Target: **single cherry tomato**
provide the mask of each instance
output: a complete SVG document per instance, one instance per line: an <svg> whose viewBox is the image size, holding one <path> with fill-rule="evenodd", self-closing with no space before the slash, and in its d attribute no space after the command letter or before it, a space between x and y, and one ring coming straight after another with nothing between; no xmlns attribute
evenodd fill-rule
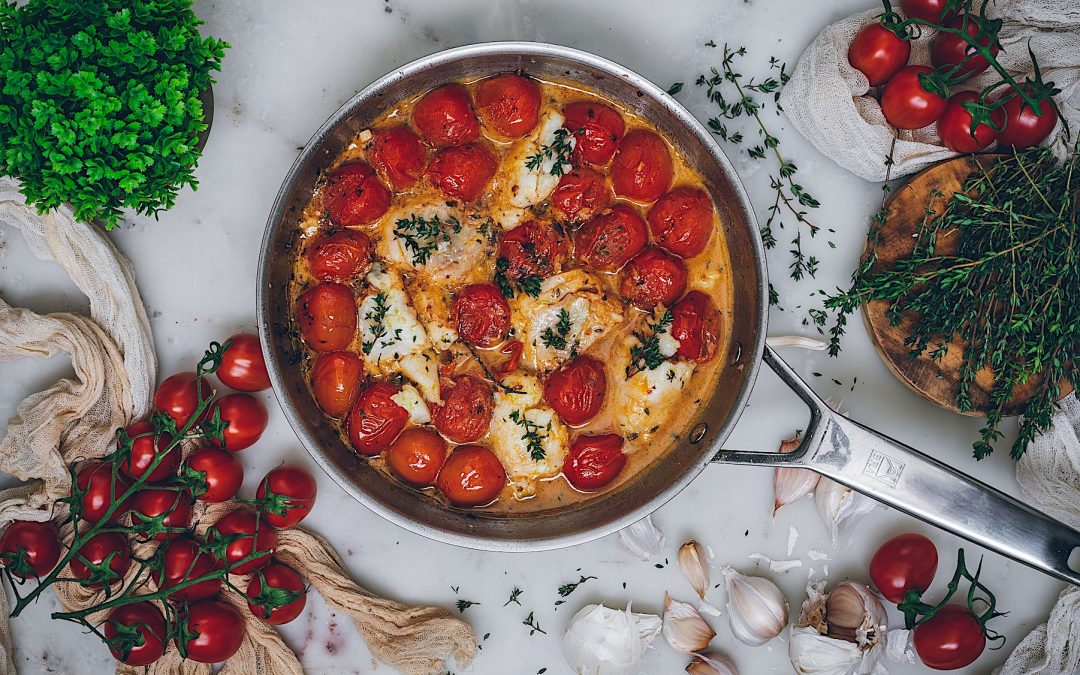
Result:
<svg viewBox="0 0 1080 675"><path fill-rule="evenodd" d="M933 40L931 58L933 65L938 68L959 66L957 73L971 76L985 71L989 66L989 61L964 39L956 35L939 30ZM979 19L969 14L965 25L965 17L957 17L946 23L947 27L958 30L962 29L972 38L977 38L979 31ZM977 41L981 46L988 47L995 58L999 51L999 45L993 36L985 36Z"/></svg>
<svg viewBox="0 0 1080 675"><path fill-rule="evenodd" d="M158 587L163 590L175 588L187 581L193 581L222 569L224 564L196 541L188 536L171 541L165 545L161 568L154 571L153 577ZM169 593L168 598L174 602L191 602L215 596L221 590L222 582L221 578L212 578L180 588Z"/></svg>
<svg viewBox="0 0 1080 675"><path fill-rule="evenodd" d="M910 18L919 18L932 23L940 25L942 21L947 21L954 16L955 12L951 10L945 11L948 0L901 0L901 7L905 15Z"/></svg>
<svg viewBox="0 0 1080 675"><path fill-rule="evenodd" d="M262 402L248 394L232 394L221 397L213 405L209 414L212 418L218 411L222 420L229 423L222 433L224 444L216 439L211 439L211 444L232 451L239 451L249 447L259 440L266 428L269 420L269 413Z"/></svg>
<svg viewBox="0 0 1080 675"><path fill-rule="evenodd" d="M910 42L903 40L879 22L875 21L860 30L849 47L848 58L850 65L865 75L873 88L885 83L902 68L907 65L911 50Z"/></svg>
<svg viewBox="0 0 1080 675"><path fill-rule="evenodd" d="M499 244L498 259L506 262L497 264L507 278L515 282L521 282L531 277L538 281L557 272L565 255L565 243L562 236L548 223L529 220L504 234Z"/></svg>
<svg viewBox="0 0 1080 675"><path fill-rule="evenodd" d="M269 564L277 542L276 530L257 512L247 509L237 509L226 514L217 520L208 532L208 549L214 557L225 560L228 566L236 565L230 570L230 574L241 575L248 574ZM237 565L239 561L260 553L264 553L247 562ZM236 534L243 536L227 543L229 536Z"/></svg>
<svg viewBox="0 0 1080 675"><path fill-rule="evenodd" d="M271 625L287 624L296 618L303 610L306 604L306 589L303 578L291 567L276 562L258 571L252 576L247 588L248 607L254 616Z"/></svg>
<svg viewBox="0 0 1080 675"><path fill-rule="evenodd" d="M297 314L301 335L310 347L321 352L342 350L354 341L357 324L357 308L353 292L346 286L335 283L323 283L305 290L297 300Z"/></svg>
<svg viewBox="0 0 1080 675"><path fill-rule="evenodd" d="M935 545L925 536L913 533L893 537L881 545L871 559L869 570L872 581L882 595L891 602L897 604L903 601L907 591L925 592L929 587L937 570L938 555Z"/></svg>
<svg viewBox="0 0 1080 675"><path fill-rule="evenodd" d="M193 500L190 493L186 490L160 489L153 488L140 490L132 500L132 523L136 526L160 519L160 525L169 528L188 528L191 523L193 508ZM181 536L184 532L163 532L155 533L153 540L163 541Z"/></svg>
<svg viewBox="0 0 1080 675"><path fill-rule="evenodd" d="M610 209L597 216L576 231L574 236L575 254L579 261L594 270L613 272L618 270L627 262L643 250L648 240L648 234L645 222L633 208L623 204L616 204Z"/></svg>
<svg viewBox="0 0 1080 675"><path fill-rule="evenodd" d="M506 483L505 471L497 456L487 448L476 445L461 445L454 449L444 463L438 474L436 484L441 493L455 506L470 507L485 505L496 499Z"/></svg>
<svg viewBox="0 0 1080 675"><path fill-rule="evenodd" d="M216 663L227 660L238 651L243 642L246 630L244 617L234 607L225 601L208 599L194 603L181 610L180 619L183 629L182 635L190 635L181 648L181 655L196 662L207 663Z"/></svg>
<svg viewBox="0 0 1080 675"><path fill-rule="evenodd" d="M198 407L198 394L200 390L204 401L212 395L212 389L205 377L199 379L199 391L196 390L196 373L188 371L172 375L161 383L155 392L153 402L155 410L168 414L176 423L178 429L183 427L194 414Z"/></svg>
<svg viewBox="0 0 1080 675"><path fill-rule="evenodd" d="M418 136L406 126L400 125L384 129L376 130L373 134L369 157L373 165L386 179L394 190L403 191L413 187L422 174L425 161L426 151Z"/></svg>
<svg viewBox="0 0 1080 675"><path fill-rule="evenodd" d="M455 443L472 443L483 437L488 431L493 412L494 400L491 388L483 379L469 374L460 374L453 379L453 385L442 389L443 405L432 404L432 420L434 425L446 438Z"/></svg>
<svg viewBox="0 0 1080 675"><path fill-rule="evenodd" d="M228 340L232 342L222 355L221 363L215 372L219 380L226 386L241 392L256 392L269 389L271 385L258 336L247 333L233 334Z"/></svg>
<svg viewBox="0 0 1080 675"><path fill-rule="evenodd" d="M112 465L105 462L90 462L77 472L75 488L82 493L80 512L80 517L90 523L97 523L103 519L107 511L131 486L124 474L113 475ZM113 522L121 518L128 509L130 503L126 501L119 504L113 512L108 521Z"/></svg>
<svg viewBox="0 0 1080 675"><path fill-rule="evenodd" d="M470 345L480 348L488 348L496 346L506 339L510 328L510 310L508 302L496 285L488 283L468 285L459 291L454 301L452 311L453 321L460 338Z"/></svg>
<svg viewBox="0 0 1080 675"><path fill-rule="evenodd" d="M319 355L312 370L310 379L314 397L324 412L333 417L341 417L349 411L359 391L364 369L360 357L353 352L337 351Z"/></svg>
<svg viewBox="0 0 1080 675"><path fill-rule="evenodd" d="M721 335L721 318L711 298L701 291L691 290L671 309L673 317L669 334L680 343L676 353L682 358L700 363L711 361L716 355Z"/></svg>
<svg viewBox="0 0 1080 675"><path fill-rule="evenodd" d="M413 427L402 432L387 450L386 456L389 467L401 480L418 487L427 487L434 483L447 455L447 443L436 431L421 427Z"/></svg>
<svg viewBox="0 0 1080 675"><path fill-rule="evenodd" d="M534 80L521 75L508 73L489 77L476 85L476 107L481 119L485 125L499 136L512 139L524 137L535 127L538 121L541 98L540 89Z"/></svg>
<svg viewBox="0 0 1080 675"><path fill-rule="evenodd" d="M986 644L986 638L982 628L978 621L968 608L960 605L949 604L942 608L930 619L916 626L914 630L913 643L920 660L929 668L939 670L953 670L965 667L974 662L984 651Z"/></svg>
<svg viewBox="0 0 1080 675"><path fill-rule="evenodd" d="M243 469L234 455L229 452L213 447L207 446L197 450L186 458L184 473L187 477L196 478L202 483L192 486L192 493L198 500L210 503L218 503L226 501L234 497L240 489L243 479Z"/></svg>
<svg viewBox="0 0 1080 675"><path fill-rule="evenodd" d="M919 76L933 72L931 68L923 66L908 66L900 71L888 81L882 93L881 102L883 113L889 123L896 128L909 130L922 128L931 124L939 118L947 105L947 100L924 89Z"/></svg>
<svg viewBox="0 0 1080 675"><path fill-rule="evenodd" d="M574 157L583 162L595 165L605 165L612 159L625 132L625 124L620 114L612 108L604 104L588 101L581 101L568 104L563 110L564 124L573 134L575 139Z"/></svg>
<svg viewBox="0 0 1080 675"><path fill-rule="evenodd" d="M370 267L373 254L373 244L367 235L356 230L345 229L328 236L322 235L313 240L308 246L305 252L305 258L312 275L318 280L345 283L366 273ZM238 389L242 391L259 391L250 389ZM268 377L267 384L265 388L269 387ZM218 372L220 378L221 368Z"/></svg>
<svg viewBox="0 0 1080 675"><path fill-rule="evenodd" d="M270 471L263 479L257 489L256 500L266 500L258 506L269 523L275 527L282 528L294 525L304 519L314 506L317 492L317 485L312 475L304 469L290 466L280 466Z"/></svg>
<svg viewBox="0 0 1080 675"><path fill-rule="evenodd" d="M149 467L157 457L165 452L173 439L171 435L164 433L155 438L153 425L148 419L130 424L125 430L128 436L133 439L129 456L119 465L120 471L134 480L148 473L147 481L151 483L159 482L176 474L181 460L181 449L176 447L166 453L158 465L150 472Z"/></svg>
<svg viewBox="0 0 1080 675"><path fill-rule="evenodd" d="M622 141L612 163L611 174L615 194L640 202L653 202L666 192L671 184L674 171L671 154L665 141L659 136L651 131L635 130L626 135Z"/></svg>
<svg viewBox="0 0 1080 675"><path fill-rule="evenodd" d="M595 417L602 407L605 398L607 382L604 364L598 360L589 356L578 356L560 369L552 373L546 383L544 393L545 400L569 426L582 426Z"/></svg>
<svg viewBox="0 0 1080 675"><path fill-rule="evenodd" d="M139 667L148 665L158 660L163 654L168 637L165 620L160 610L152 602L144 601L117 606L111 611L104 623L104 635L111 653L116 660L131 666Z"/></svg>
<svg viewBox="0 0 1080 675"><path fill-rule="evenodd" d="M409 418L409 413L391 398L400 392L400 388L386 382L373 382L362 389L349 415L347 429L352 446L363 456L377 456L390 445L401 432Z"/></svg>
<svg viewBox="0 0 1080 675"><path fill-rule="evenodd" d="M558 217L569 222L583 222L591 219L610 204L612 197L612 191L603 174L588 168L578 168L562 175L556 187L549 198L552 207Z"/></svg>
<svg viewBox="0 0 1080 675"><path fill-rule="evenodd" d="M13 576L23 579L45 576L54 568L61 555L61 550L58 531L52 521L14 521L0 536L0 564L11 572Z"/></svg>
<svg viewBox="0 0 1080 675"><path fill-rule="evenodd" d="M620 435L610 433L599 435L582 435L575 439L563 464L563 474L572 486L583 491L597 490L611 483L618 476L628 460L622 450L625 441Z"/></svg>
<svg viewBox="0 0 1080 675"><path fill-rule="evenodd" d="M463 86L456 84L447 84L434 89L423 96L415 105L412 114L412 122L421 137L436 148L459 145L476 140L480 133L480 126L467 91Z"/></svg>
<svg viewBox="0 0 1080 675"><path fill-rule="evenodd" d="M469 144L442 149L438 152L427 167L427 173L433 185L451 200L473 201L482 196L488 185L498 168L498 160L490 151L478 144Z"/></svg>
<svg viewBox="0 0 1080 675"><path fill-rule="evenodd" d="M1058 113L1050 101L1046 99L1039 101L1037 110L1028 105L1018 94L1005 103L1001 109L1004 113L1004 127L997 138L1002 145L1009 146L1019 150L1039 145L1048 138L1058 122Z"/></svg>
<svg viewBox="0 0 1080 675"><path fill-rule="evenodd" d="M682 260L656 247L650 246L628 263L623 272L623 277L620 287L621 293L635 306L645 309L650 309L661 304L669 307L682 296L686 289L687 281L687 270Z"/></svg>
<svg viewBox="0 0 1080 675"><path fill-rule="evenodd" d="M951 97L944 111L937 121L937 127L938 133L946 147L955 152L971 153L986 149L997 139L998 132L990 126L981 123L976 127L974 136L971 132L972 114L963 106L964 102L977 100L978 95L970 91L961 91Z"/></svg>
<svg viewBox="0 0 1080 675"><path fill-rule="evenodd" d="M331 222L339 226L349 226L369 224L379 219L389 208L392 196L389 190L380 180L371 166L363 162L354 162L343 165L330 174L322 191L323 206Z"/></svg>
<svg viewBox="0 0 1080 675"><path fill-rule="evenodd" d="M668 251L684 258L690 258L698 255L705 250L714 228L712 202L708 195L702 190L690 187L679 187L668 192L659 199L648 212L647 219L650 230L658 245Z"/></svg>
<svg viewBox="0 0 1080 675"><path fill-rule="evenodd" d="M131 550L126 537L118 532L100 532L89 539L70 560L70 567L73 576L81 581L84 586L95 589L103 588L106 583L110 586L122 580L130 567L131 561Z"/></svg>

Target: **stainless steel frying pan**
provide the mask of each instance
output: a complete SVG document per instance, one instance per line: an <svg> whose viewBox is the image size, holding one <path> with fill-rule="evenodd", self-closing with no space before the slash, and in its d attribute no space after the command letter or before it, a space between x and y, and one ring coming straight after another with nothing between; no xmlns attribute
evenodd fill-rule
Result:
<svg viewBox="0 0 1080 675"><path fill-rule="evenodd" d="M261 336L276 396L292 426L313 457L351 495L377 513L410 530L439 541L487 550L526 551L565 547L597 538L637 521L673 497L711 462L806 467L924 520L1061 579L1080 584L1073 552L1080 551L1080 533L917 451L831 411L764 342L767 317L767 275L763 251L751 205L731 164L700 123L661 89L635 73L597 56L560 46L519 41L465 46L425 57L382 77L348 101L316 132L289 171L278 194L265 231L259 270L258 307ZM651 118L702 176L718 208L730 254L735 290L731 349L725 357L719 386L681 442L625 485L579 503L528 514L500 515L483 511L451 509L383 476L344 444L313 401L296 363L296 352L286 291L299 232L296 225L322 171L353 136L369 125L388 106L449 80L477 78L520 69L540 78L581 83ZM721 449L742 410L763 361L811 407L811 423L799 447L792 454L735 452Z"/></svg>

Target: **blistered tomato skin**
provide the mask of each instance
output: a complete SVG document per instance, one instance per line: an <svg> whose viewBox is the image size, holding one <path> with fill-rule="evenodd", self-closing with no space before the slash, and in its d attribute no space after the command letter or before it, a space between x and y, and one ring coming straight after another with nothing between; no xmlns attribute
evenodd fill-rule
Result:
<svg viewBox="0 0 1080 675"><path fill-rule="evenodd" d="M559 218L569 222L583 222L591 219L610 204L612 197L612 192L605 177L598 172L588 168L579 168L564 174L549 198L552 207Z"/></svg>
<svg viewBox="0 0 1080 675"><path fill-rule="evenodd" d="M628 460L622 450L625 441L618 434L604 434L602 435L581 435L574 441L564 463L563 473L572 486L583 491L597 490L608 485L619 475Z"/></svg>
<svg viewBox="0 0 1080 675"><path fill-rule="evenodd" d="M347 430L351 443L358 453L365 456L376 456L388 447L402 431L409 417L408 412L391 398L400 392L399 388L391 384L383 382L374 382L362 389L349 415L347 426Z"/></svg>
<svg viewBox="0 0 1080 675"><path fill-rule="evenodd" d="M482 80L476 87L476 107L484 124L502 138L512 139L521 138L533 130L538 121L541 98L539 87L533 80L518 74L502 74Z"/></svg>
<svg viewBox="0 0 1080 675"><path fill-rule="evenodd" d="M297 299L297 318L302 336L307 344L317 352L341 351L354 341L358 318L358 310L353 292L346 286L335 283L323 283L307 289Z"/></svg>
<svg viewBox="0 0 1080 675"><path fill-rule="evenodd" d="M347 282L366 273L370 267L373 253L373 246L369 237L360 231L345 229L328 236L321 236L311 243L304 254L313 277L320 281Z"/></svg>
<svg viewBox="0 0 1080 675"><path fill-rule="evenodd" d="M546 382L544 395L547 402L559 415L564 422L571 426L581 426L592 420L599 412L603 405L605 399L607 383L604 364L598 360L589 356L579 356L553 373Z"/></svg>
<svg viewBox="0 0 1080 675"><path fill-rule="evenodd" d="M598 166L606 165L613 157L625 132L625 123L619 113L609 106L597 102L580 101L568 104L563 110L566 128L571 131L575 139L574 157L581 162Z"/></svg>
<svg viewBox="0 0 1080 675"><path fill-rule="evenodd" d="M453 321L460 338L470 345L480 348L490 348L502 343L506 338L510 329L510 306L496 285L488 283L468 285L460 291L454 301L452 311Z"/></svg>
<svg viewBox="0 0 1080 675"><path fill-rule="evenodd" d="M391 202L391 194L387 187L382 183L371 166L363 162L354 162L340 167L330 174L325 185L322 189L323 206L331 222L339 226L352 226L372 223L386 212Z"/></svg>
<svg viewBox="0 0 1080 675"><path fill-rule="evenodd" d="M422 174L426 158L426 149L417 135L403 124L374 132L370 150L370 158L373 165L386 179L394 190L402 191L413 187Z"/></svg>
<svg viewBox="0 0 1080 675"><path fill-rule="evenodd" d="M468 374L454 376L452 386L442 388L443 405L430 404L433 424L446 438L455 443L471 443L479 440L488 432L493 412L494 400L491 388L482 378Z"/></svg>
<svg viewBox="0 0 1080 675"><path fill-rule="evenodd" d="M673 319L669 334L680 343L676 354L685 359L699 363L709 362L717 355L721 333L721 318L711 298L706 294L697 290L690 290L672 309Z"/></svg>
<svg viewBox="0 0 1080 675"><path fill-rule="evenodd" d="M665 141L652 131L634 130L624 137L612 162L611 175L612 183L616 194L639 202L648 202L655 201L669 189L673 178L674 170L671 154Z"/></svg>
<svg viewBox="0 0 1080 675"><path fill-rule="evenodd" d="M316 401L325 413L333 417L341 417L349 411L359 392L364 370L362 361L358 355L352 352L336 351L319 355L311 372L311 384Z"/></svg>
<svg viewBox="0 0 1080 675"><path fill-rule="evenodd" d="M623 271L623 277L620 287L622 294L634 305L643 309L651 309L659 305L670 306L684 294L687 284L687 270L681 259L655 247L649 247L631 261Z"/></svg>
<svg viewBox="0 0 1080 675"><path fill-rule="evenodd" d="M617 271L644 249L648 240L648 232L645 222L634 209L624 204L617 204L610 209L597 216L576 231L574 235L575 253L577 259L591 269L609 272Z"/></svg>
<svg viewBox="0 0 1080 675"><path fill-rule="evenodd" d="M433 185L441 191L443 195L452 200L473 201L483 195L488 185L498 168L498 161L492 153L479 144L468 144L444 149L436 154L427 168L427 173Z"/></svg>
<svg viewBox="0 0 1080 675"><path fill-rule="evenodd" d="M440 148L468 143L477 139L480 134L480 126L468 92L463 86L456 84L448 84L439 87L424 95L415 105L412 115L412 123L421 137L434 147Z"/></svg>
<svg viewBox="0 0 1080 675"><path fill-rule="evenodd" d="M564 238L548 223L529 220L504 234L498 247L498 258L506 261L505 275L511 280L518 281L526 277L538 277L542 279L556 273L566 253Z"/></svg>
<svg viewBox="0 0 1080 675"><path fill-rule="evenodd" d="M481 506L496 500L506 483L505 471L496 455L486 448L478 445L462 445L453 450L439 472L436 483L440 491L454 506L469 507Z"/></svg>
<svg viewBox="0 0 1080 675"><path fill-rule="evenodd" d="M702 189L688 187L679 187L668 192L659 199L648 212L647 219L650 230L658 245L668 251L684 258L691 258L700 254L705 250L713 231L713 205L711 199Z"/></svg>
<svg viewBox="0 0 1080 675"><path fill-rule="evenodd" d="M402 432L386 451L387 464L400 479L416 487L427 487L434 483L446 458L447 450L446 441L435 431L427 428L413 427Z"/></svg>

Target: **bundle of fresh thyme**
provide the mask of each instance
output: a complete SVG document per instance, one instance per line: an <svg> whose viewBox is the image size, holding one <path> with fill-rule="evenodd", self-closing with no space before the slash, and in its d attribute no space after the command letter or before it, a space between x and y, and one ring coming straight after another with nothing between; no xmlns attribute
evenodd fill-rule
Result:
<svg viewBox="0 0 1080 675"><path fill-rule="evenodd" d="M973 409L971 387L979 370L989 367L994 375L988 417L973 448L976 459L986 458L1002 435L998 428L1015 388L1034 380L1040 385L1027 402L1010 455L1018 460L1036 434L1049 428L1063 380L1080 387L1080 374L1075 367L1080 348L1080 175L1074 183L1080 157L1075 150L1066 162L1058 163L1047 148L1038 148L1005 157L973 173L940 214L929 213L917 232L913 254L890 265L859 266L850 289L826 300L826 307L837 311L829 352L837 354L847 315L864 303L879 299L889 304L887 316L896 324L906 315L917 318L906 342L913 357L942 358L954 339L964 346L956 403L962 412ZM959 244L955 253L938 246L938 237L958 234Z"/></svg>

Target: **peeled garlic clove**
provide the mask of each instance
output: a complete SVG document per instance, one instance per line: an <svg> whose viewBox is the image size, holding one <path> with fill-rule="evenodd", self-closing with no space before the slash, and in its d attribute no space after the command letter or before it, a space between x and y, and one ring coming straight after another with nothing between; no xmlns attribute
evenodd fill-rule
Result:
<svg viewBox="0 0 1080 675"><path fill-rule="evenodd" d="M663 549L665 538L652 522L651 514L619 531L619 538L622 545L643 560L648 560L653 557L659 556Z"/></svg>
<svg viewBox="0 0 1080 675"><path fill-rule="evenodd" d="M743 575L730 566L720 570L727 580L729 620L732 631L735 637L748 645L757 646L764 644L781 633L788 622L788 603L779 588L771 581L762 577Z"/></svg>
<svg viewBox="0 0 1080 675"><path fill-rule="evenodd" d="M819 514L829 528L834 545L840 543L841 539L846 540L851 528L861 517L877 508L877 502L851 489L825 477L821 477L815 491L815 501Z"/></svg>
<svg viewBox="0 0 1080 675"><path fill-rule="evenodd" d="M679 549L677 559L679 567L701 599L704 599L710 580L710 567L706 551L702 545L695 540L691 540L682 545Z"/></svg>
<svg viewBox="0 0 1080 675"><path fill-rule="evenodd" d="M698 653L685 670L692 675L739 675L738 670L728 658L718 653Z"/></svg>
<svg viewBox="0 0 1080 675"><path fill-rule="evenodd" d="M806 469L786 467L779 467L774 470L774 515L782 507L805 497L813 492L819 481L820 477L817 473ZM778 452L787 454L795 450L799 443L799 439L790 439L781 442Z"/></svg>
<svg viewBox="0 0 1080 675"><path fill-rule="evenodd" d="M695 608L690 604L670 599L669 595L665 594L665 604L662 633L670 646L677 651L688 653L698 652L706 648L716 633Z"/></svg>

